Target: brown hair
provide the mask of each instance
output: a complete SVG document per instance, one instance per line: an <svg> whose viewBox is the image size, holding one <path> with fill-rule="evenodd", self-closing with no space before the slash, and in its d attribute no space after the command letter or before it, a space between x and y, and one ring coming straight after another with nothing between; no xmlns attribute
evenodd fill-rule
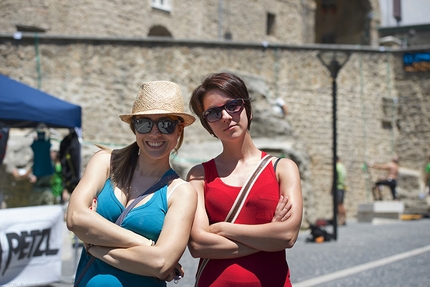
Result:
<svg viewBox="0 0 430 287"><path fill-rule="evenodd" d="M107 147L97 144L95 145L102 150L107 151L111 153L110 166L110 171L109 176L112 182L119 187L123 188L127 191L129 189L134 171L137 165L137 161L139 148L137 142L133 142L133 143L121 149L117 149L113 150Z"/></svg>
<svg viewBox="0 0 430 287"><path fill-rule="evenodd" d="M133 143L121 149L112 150L110 172L110 176L112 180L118 187L128 191L130 187L133 175L137 165L139 148L137 142L133 142Z"/></svg>
<svg viewBox="0 0 430 287"><path fill-rule="evenodd" d="M189 104L190 108L197 116L199 118L202 125L209 133L215 136L212 130L207 122L203 117L204 110L203 109L203 99L207 92L212 91L210 90L218 89L222 91L232 98L232 99L241 98L245 99L244 103L247 117L248 119L248 130L250 129L252 113L252 109L249 94L247 88L242 79L235 75L231 73L213 73L215 74L210 74L203 80L202 84L197 87L193 92Z"/></svg>

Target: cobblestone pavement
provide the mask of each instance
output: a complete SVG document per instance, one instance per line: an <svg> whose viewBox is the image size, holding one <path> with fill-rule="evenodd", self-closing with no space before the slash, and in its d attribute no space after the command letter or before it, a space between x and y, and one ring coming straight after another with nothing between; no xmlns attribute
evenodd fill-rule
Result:
<svg viewBox="0 0 430 287"><path fill-rule="evenodd" d="M407 221L388 221L369 223L348 222L346 226L338 227L338 240L321 243L315 243L305 242L310 233L306 231L301 232L295 245L292 249L287 251L287 258L291 271L291 280L294 287L317 286L352 286L356 287L363 286L429 286L430 278L430 219L424 218L419 220ZM65 230L63 257L63 277L61 281L50 285L52 287L68 287L73 286L73 278L78 254L73 247L73 235ZM181 260L187 275L176 285L172 282L167 283L169 287L177 286L192 287L195 272L197 265L197 260L192 258L187 250Z"/></svg>

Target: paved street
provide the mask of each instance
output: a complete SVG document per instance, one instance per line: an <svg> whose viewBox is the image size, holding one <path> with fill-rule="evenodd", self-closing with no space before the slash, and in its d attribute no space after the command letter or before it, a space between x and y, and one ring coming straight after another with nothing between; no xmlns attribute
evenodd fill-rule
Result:
<svg viewBox="0 0 430 287"><path fill-rule="evenodd" d="M347 226L338 227L338 240L321 243L309 243L305 241L309 235L308 231L303 231L293 249L287 251L287 257L291 270L291 278L294 287L319 286L355 286L430 286L430 219L422 219L412 221L380 222L375 224L367 223L348 222ZM73 285L74 259L74 251L71 247L73 237L65 231L65 243L63 255L63 278L62 282L51 284L52 287L69 287ZM169 287L177 286L192 287L197 261L186 252L181 261L187 275L176 285L172 282L168 283Z"/></svg>
<svg viewBox="0 0 430 287"><path fill-rule="evenodd" d="M295 287L318 286L429 286L430 278L430 219L423 219L416 221L404 221L393 223L374 225L370 223L351 223L338 229L338 240L336 241L318 244L314 243L305 243L305 236L301 235L293 249L287 252L287 256L291 269L292 282Z"/></svg>

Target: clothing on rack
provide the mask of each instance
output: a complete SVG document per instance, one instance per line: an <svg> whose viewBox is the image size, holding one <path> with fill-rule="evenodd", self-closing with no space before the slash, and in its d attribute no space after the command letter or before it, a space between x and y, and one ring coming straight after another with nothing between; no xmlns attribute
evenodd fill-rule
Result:
<svg viewBox="0 0 430 287"><path fill-rule="evenodd" d="M45 133L38 130L37 135L37 139L32 143L31 147L33 151L34 155L33 160L33 174L37 177L49 176L53 174L53 168L50 153L51 144L50 139L45 137Z"/></svg>
<svg viewBox="0 0 430 287"><path fill-rule="evenodd" d="M0 122L0 165L1 165L4 159L6 151L7 143L9 135L9 127L4 124Z"/></svg>
<svg viewBox="0 0 430 287"><path fill-rule="evenodd" d="M70 194L74 190L78 183L80 179L80 145L77 133L72 128L69 134L61 141L60 146L59 154L62 167L62 171L64 186Z"/></svg>

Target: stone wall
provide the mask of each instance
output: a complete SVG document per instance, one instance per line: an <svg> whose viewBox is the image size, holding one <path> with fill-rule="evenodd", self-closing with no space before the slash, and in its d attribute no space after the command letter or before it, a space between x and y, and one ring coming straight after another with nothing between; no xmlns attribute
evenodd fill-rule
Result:
<svg viewBox="0 0 430 287"><path fill-rule="evenodd" d="M200 44L169 41L138 40L134 41L114 40L63 39L46 37L39 39L40 67L42 74L41 89L64 100L81 105L83 109L83 160L84 166L96 149L93 143L122 146L132 141L133 136L128 127L118 119L118 114L129 112L138 87L143 81L158 80L172 80L181 86L187 110L191 92L206 74L225 70L235 72L242 76L247 83L254 99L255 114L251 132L255 139L261 138L260 147L300 158L307 217L327 217L331 215L332 141L332 93L330 77L326 69L317 59L317 48L280 46L266 49L257 45ZM350 216L355 216L358 204L370 200L369 183L379 174L372 171L372 178L368 178L362 168L364 161L384 162L390 159L394 152L399 151L407 155L401 162L405 167L420 171L425 159L423 153L428 152L425 142L428 137L428 91L424 73L413 75L401 73L401 55L376 52L355 51L340 72L338 79L338 153L347 167L349 191L345 200ZM4 37L0 40L0 73L16 79L34 87L38 86L34 37L28 36L19 41ZM184 146L174 161L185 173L190 166L207 159L215 153L220 144L197 123L187 128ZM390 129L384 123L384 105L386 98L398 98L399 102L397 120L399 124ZM286 119L278 118L271 109L275 97L284 98L290 111ZM419 123L427 124L420 132L416 131ZM401 97L409 97L416 102L404 101ZM402 95L396 88L405 86ZM275 148L269 145L275 142L279 143Z"/></svg>
<svg viewBox="0 0 430 287"><path fill-rule="evenodd" d="M312 18L312 3L304 4L311 1L286 0L282 1L275 0L253 1L244 0L224 1L220 12L220 0L204 0L171 1L170 11L152 8L150 0L104 1L78 0L74 1L60 0L33 0L30 5L27 0L3 0L0 4L0 22L1 32L7 32L11 33L16 31L15 25L35 26L45 29L48 35L63 35L101 37L120 37L143 38L147 37L151 28L155 26L164 26L175 39L196 39L203 40L224 39L225 33L230 33L233 41L265 41L297 44L304 42L305 33L302 9L307 9L308 13L306 17ZM271 35L266 34L267 13L272 13L277 16Z"/></svg>
<svg viewBox="0 0 430 287"><path fill-rule="evenodd" d="M322 12L321 0L223 0L190 0L184 1L170 0L170 7L165 10L154 8L151 0L106 1L88 0L76 0L72 2L65 0L34 0L30 3L26 0L2 0L0 4L0 32L5 33L14 33L17 29L16 25L42 28L47 35L62 35L96 37L146 38L150 35L151 28L162 27L167 30L173 39L216 40L227 40L246 42L264 42L290 44L300 44L321 42L320 27L333 32L338 40L332 43L345 44L362 44L378 45L378 37L377 28L380 22L379 0L331 1L337 9ZM268 15L274 16L272 27L268 32Z"/></svg>
<svg viewBox="0 0 430 287"><path fill-rule="evenodd" d="M115 147L123 146L134 139L128 127L119 120L117 115L129 111L138 87L143 81L158 80L172 80L181 86L187 109L190 93L206 74L225 70L237 73L244 78L254 99L254 117L251 132L260 147L279 156L289 156L298 163L302 177L307 219L332 216L331 182L332 178L332 89L329 72L316 58L318 51L330 48L349 50L353 54L340 72L337 80L338 152L347 169L349 190L345 200L349 216L355 216L359 203L371 200L370 183L383 173L372 170L370 174L363 170L363 162L386 162L396 153L400 154L402 167L412 170L412 181L419 182L422 178L421 171L429 155L430 125L428 114L430 103L429 73L405 73L402 68L402 55L399 51L347 46L299 45L312 42L314 31L315 0L224 1L223 13L218 13L220 1L175 1L170 12L151 8L150 1L93 1L35 0L30 2L23 0L6 0L0 2L0 73L52 94L59 98L83 106L83 162L84 168L95 149L95 142ZM185 144L173 162L184 176L190 166L216 155L221 145L197 123L186 129ZM45 28L46 32L37 36L24 33L22 40L12 39L17 24ZM371 0L372 15L370 32L371 46L377 42L378 0ZM151 27L162 25L172 34L173 39L146 39ZM286 119L279 118L272 108L277 96L288 102L289 114ZM266 13L275 13L277 21L272 34L266 35ZM417 183L402 187L407 197L416 200ZM231 32L233 41L216 41L227 32ZM3 189L6 179L0 174Z"/></svg>

